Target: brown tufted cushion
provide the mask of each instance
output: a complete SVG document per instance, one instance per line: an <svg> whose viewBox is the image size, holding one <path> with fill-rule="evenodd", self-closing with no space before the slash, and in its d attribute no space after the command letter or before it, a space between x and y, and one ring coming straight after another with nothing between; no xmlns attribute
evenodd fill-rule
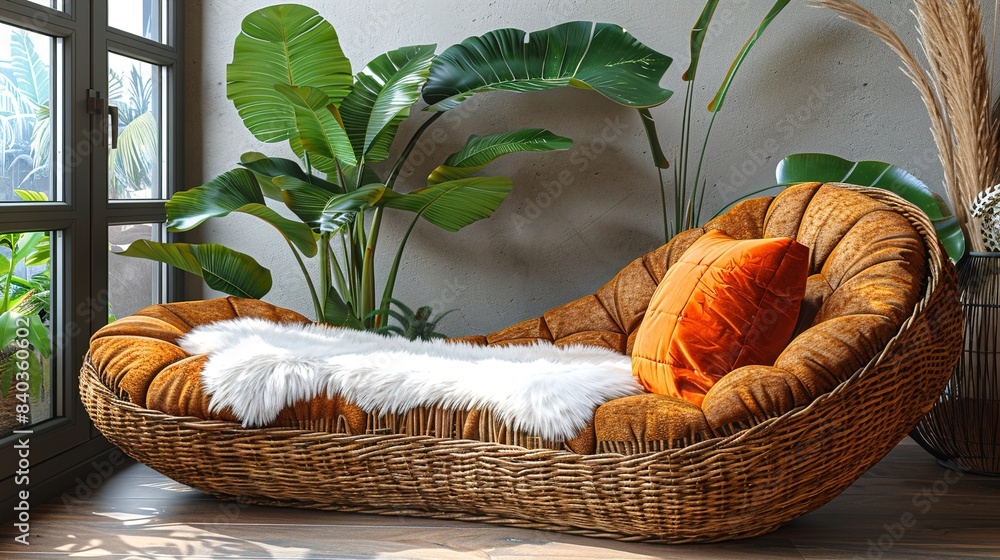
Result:
<svg viewBox="0 0 1000 560"><path fill-rule="evenodd" d="M716 436L708 424L702 409L687 401L665 395L648 393L613 400L599 407L595 413L595 432L599 434L598 449L603 452L636 453L674 447L683 447ZM657 443L664 444L658 448Z"/></svg>
<svg viewBox="0 0 1000 560"><path fill-rule="evenodd" d="M177 345L177 339L196 326L239 317L252 317L278 322L309 322L304 316L260 301L230 297L220 299L149 306L130 317L121 319L100 329L91 339L90 358L105 384L120 396L147 408L173 415L234 422L239 420L230 410L210 411L210 397L203 391L201 375L206 356L190 356ZM548 442L512 433L498 420L480 410L464 411L438 411L432 414L419 410L403 415L381 416L369 413L338 395L330 396L322 395L306 401L299 401L282 409L270 426L353 434L382 433L386 431L478 439L516 445L566 449L583 454L593 453L596 445L593 424L589 424L575 437L564 442ZM567 336L562 343L598 343L586 338L590 332ZM481 336L464 339L469 344L487 344L486 338ZM606 332L594 332L593 337L610 337Z"/></svg>
<svg viewBox="0 0 1000 560"><path fill-rule="evenodd" d="M208 413L208 397L201 391L200 378L202 359L190 356L176 344L176 340L196 326L239 317L253 317L279 322L309 322L306 318L297 313L256 300L229 297L212 300L148 306L132 316L120 319L98 330L91 338L90 358L103 380L112 391L138 405L180 416L195 416L208 419L233 419L232 415L225 411L215 415Z"/></svg>
<svg viewBox="0 0 1000 560"><path fill-rule="evenodd" d="M903 216L859 192L813 182L788 188L776 197L765 197L743 201L702 227L679 234L666 245L631 263L593 296L588 296L486 338L490 344L505 344L509 333L518 333L518 342L528 343L536 338L561 343L560 333L572 331L568 323L595 334L592 325L601 325L609 336L627 338L626 353L630 353L636 330L652 293L667 269L707 230L720 230L735 238L791 237L810 247L810 275L795 337L772 367L748 366L728 374L708 393L702 406L708 430L718 436L734 432L808 403L848 378L881 351L911 312L923 289L923 281L927 274L926 248L920 235ZM647 404L630 416L623 413L620 402L612 401L597 410L596 432L599 449L611 449L616 442L644 448L641 438L676 437L679 403L664 403L658 417ZM697 415L692 415L691 433L705 435ZM561 330L550 329L549 322L557 320ZM623 424L616 427L609 417L620 418ZM674 430L663 435L664 425ZM636 426L645 420L646 428Z"/></svg>

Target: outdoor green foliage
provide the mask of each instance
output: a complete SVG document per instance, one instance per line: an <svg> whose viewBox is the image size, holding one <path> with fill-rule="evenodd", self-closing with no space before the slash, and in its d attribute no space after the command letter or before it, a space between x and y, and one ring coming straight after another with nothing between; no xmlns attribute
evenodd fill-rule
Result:
<svg viewBox="0 0 1000 560"><path fill-rule="evenodd" d="M130 192L154 187L159 159L159 129L154 112L153 99L153 83L151 78L144 78L134 65L126 80L113 70L109 70L109 104L119 107L119 124L120 130L117 149L109 149L109 194L115 199L127 199Z"/></svg>
<svg viewBox="0 0 1000 560"><path fill-rule="evenodd" d="M48 188L51 150L51 137L49 67L41 60L28 33L21 30L11 32L10 52L11 58L10 67L0 67L0 186L0 200L17 200L14 189L36 190Z"/></svg>
<svg viewBox="0 0 1000 560"><path fill-rule="evenodd" d="M0 180L0 200L17 200L14 190L47 192L51 175L52 129L50 102L50 64L40 57L29 32L15 29L11 34L10 67L0 67ZM135 68L125 80L112 70L109 76L109 102L120 108L120 128L119 149L110 151L109 160L111 191L114 198L128 198L128 193L151 184L158 162L158 128L153 112L153 85L151 79L143 79Z"/></svg>
<svg viewBox="0 0 1000 560"><path fill-rule="evenodd" d="M720 0L708 0L692 30L690 41L690 65L681 77L687 84L684 101L681 136L674 168L673 205L673 216L668 213L668 195L662 172L670 166L661 148L652 116L648 110L639 109L650 144L651 152L659 175L665 239L668 240L680 232L700 225L702 209L707 182L701 178L703 165L715 119L721 110L737 73L751 50L770 24L788 4L791 0L777 0L744 45L731 65L721 85L708 106L711 116L698 154L694 174L690 173L692 165L692 114L694 102L695 83L703 45L718 4Z"/></svg>
<svg viewBox="0 0 1000 560"><path fill-rule="evenodd" d="M22 370L15 353L27 343L29 352L28 366L30 394L37 396L40 389L44 370L43 360L51 356L51 344L48 330L50 282L50 238L48 232L0 233L0 321L0 394L6 396L16 380L15 373ZM14 193L25 201L44 201L46 197L38 193L18 190ZM17 330L26 326L28 333L27 337L18 337Z"/></svg>
<svg viewBox="0 0 1000 560"><path fill-rule="evenodd" d="M882 188L895 193L920 208L931 219L938 237L955 263L964 255L966 240L955 216L944 199L934 193L921 181L906 171L886 163L874 161L853 162L833 155L813 153L792 154L780 162L776 171L776 180L783 185L815 181L827 183L838 182Z"/></svg>
<svg viewBox="0 0 1000 560"><path fill-rule="evenodd" d="M494 160L512 153L566 150L573 141L542 129L525 129L473 137L413 190L401 190L396 180L419 139L444 113L478 93L490 91L523 92L567 86L595 90L618 104L641 109L665 102L671 93L658 85L671 59L650 49L616 25L572 22L529 34L515 29L503 29L467 39L435 56L435 45L407 46L380 55L354 75L332 25L311 8L288 4L263 8L245 17L227 73L228 93L250 134L264 143L287 142L298 161L252 152L243 155L240 166L196 188L175 194L166 206L170 230L185 231L234 212L249 214L271 225L283 236L300 267L318 319L334 325L373 329L385 326L404 249L411 232L421 219L452 233L493 214L512 189L511 178L478 174ZM212 287L236 295L263 297L271 287L270 272L250 257L221 246L178 245L144 242L131 246L121 254L151 258L202 276ZM380 291L377 285L375 267L381 223L388 210L409 214L409 227L399 241ZM430 113L393 162L387 161L398 129L422 94ZM267 205L268 200L284 204L296 219L285 218ZM310 276L304 259L318 259L318 279Z"/></svg>

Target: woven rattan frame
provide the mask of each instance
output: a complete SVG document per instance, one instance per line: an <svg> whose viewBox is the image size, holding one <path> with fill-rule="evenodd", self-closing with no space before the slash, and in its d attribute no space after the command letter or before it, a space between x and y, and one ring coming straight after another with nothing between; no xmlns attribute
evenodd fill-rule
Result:
<svg viewBox="0 0 1000 560"><path fill-rule="evenodd" d="M715 541L761 535L830 501L888 453L930 408L953 370L961 348L962 316L958 302L955 269L938 244L930 223L919 210L887 191L852 187L888 205L907 218L925 238L929 251L929 274L923 296L896 335L878 356L831 392L802 407L734 435L705 441L682 449L630 455L610 454L580 455L564 451L525 448L476 441L400 435L348 435L281 428L245 429L238 424L172 416L139 407L114 396L88 359L81 372L81 397L96 426L108 439L136 459L178 481L215 496L249 503L399 515L414 515L492 523L627 540L656 540L672 542Z"/></svg>

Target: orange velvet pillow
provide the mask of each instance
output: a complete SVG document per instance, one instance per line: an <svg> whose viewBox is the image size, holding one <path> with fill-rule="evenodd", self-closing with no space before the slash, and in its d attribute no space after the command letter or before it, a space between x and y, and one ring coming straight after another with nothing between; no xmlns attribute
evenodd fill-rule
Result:
<svg viewBox="0 0 1000 560"><path fill-rule="evenodd" d="M633 372L648 391L684 399L700 406L705 395L715 382L734 369L748 365L772 365L791 339L797 320L808 276L809 248L790 238L735 240L720 231L709 231L697 240L666 273L653 295L634 342L632 357Z"/></svg>

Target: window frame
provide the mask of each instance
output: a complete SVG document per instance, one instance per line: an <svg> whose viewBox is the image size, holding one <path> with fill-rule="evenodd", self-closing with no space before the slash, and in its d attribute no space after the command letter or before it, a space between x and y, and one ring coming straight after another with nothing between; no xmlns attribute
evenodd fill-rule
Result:
<svg viewBox="0 0 1000 560"><path fill-rule="evenodd" d="M54 185L60 184L57 174L61 174L61 200L47 203L0 202L0 228L5 232L52 231L52 372L53 418L31 427L31 485L48 487L49 494L73 483L68 474L111 447L95 429L80 400L78 376L91 334L107 323L108 279L108 227L112 225L165 222L165 199L181 188L183 157L181 138L184 84L183 34L178 24L184 17L183 0L165 0L164 44L94 23L107 21L107 2L96 0L67 0L65 13L25 0L6 0L0 7L0 22L54 37L62 41L62 73L53 67L53 95L52 106L54 152L52 162ZM92 142L103 118L86 111L87 90L98 90L107 98L108 51L166 67L166 83L162 84L165 111L161 118L167 156L163 171L164 200L108 201L108 146ZM183 282L180 270L161 268L163 302L180 299ZM11 512L7 504L22 486L15 486L13 471L0 472L0 520ZM0 464L17 465L15 445L24 434L0 438Z"/></svg>
<svg viewBox="0 0 1000 560"><path fill-rule="evenodd" d="M108 226L147 223L166 223L165 200L182 188L183 150L180 133L183 122L184 75L183 68L183 41L178 23L183 21L184 8L182 0L160 0L164 3L163 42L148 39L108 26L94 29L93 45L103 45L103 53L110 52L165 68L165 79L161 86L164 98L162 123L165 140L162 147L167 155L163 169L164 194L162 200L109 200L107 189L109 171L106 166L93 166L92 185L104 185L104 197L93 197L93 240L108 246ZM161 301L175 301L180 299L183 286L183 272L161 265ZM94 251L92 283L107 294L109 261L107 252ZM108 61L106 54L99 58L95 57L91 83L100 84L98 89L106 94L108 70ZM92 9L96 21L107 21L108 2L96 2ZM165 233L165 241L177 241L177 234ZM99 318L95 330L108 322ZM101 149L107 161L107 146Z"/></svg>

